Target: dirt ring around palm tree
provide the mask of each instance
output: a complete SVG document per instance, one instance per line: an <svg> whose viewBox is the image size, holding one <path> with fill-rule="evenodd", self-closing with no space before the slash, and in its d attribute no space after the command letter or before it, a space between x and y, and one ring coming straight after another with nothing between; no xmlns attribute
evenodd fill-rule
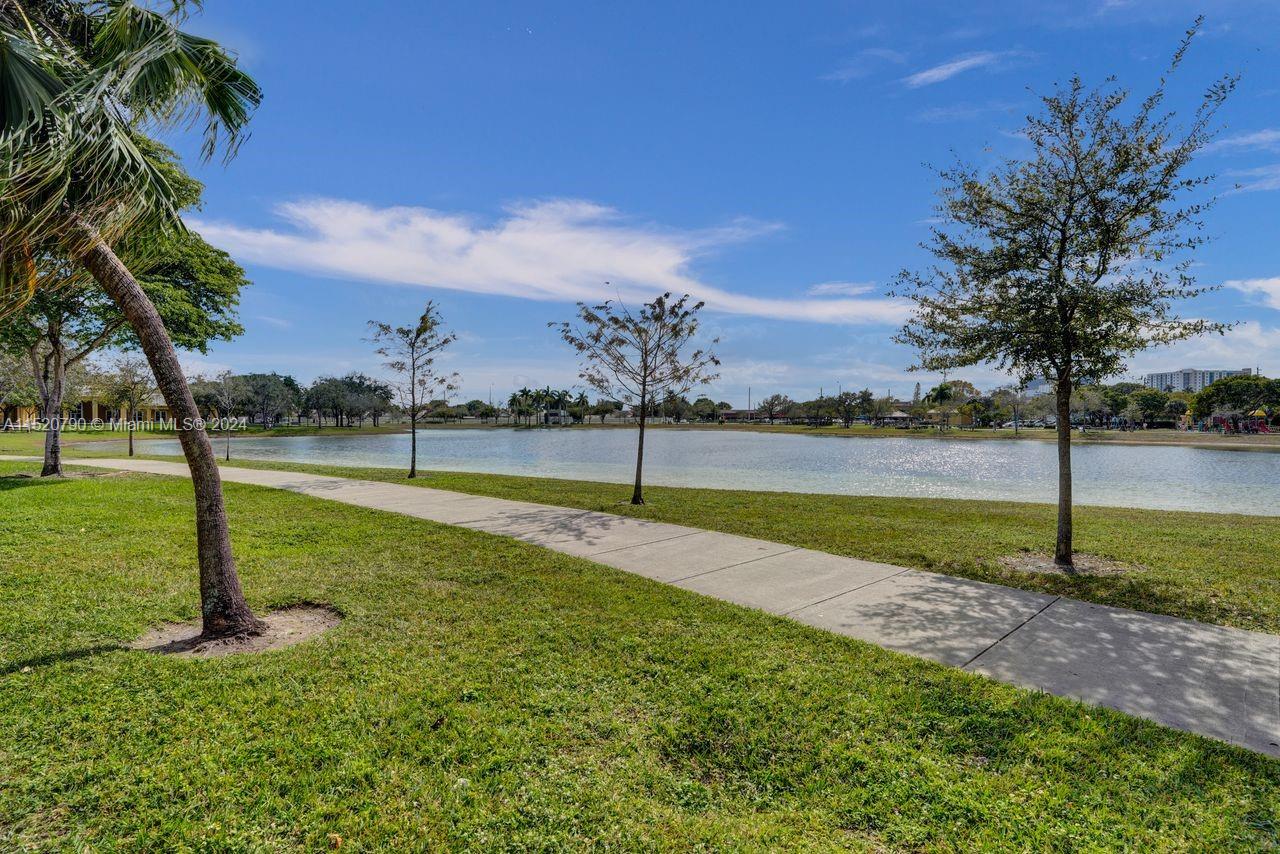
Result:
<svg viewBox="0 0 1280 854"><path fill-rule="evenodd" d="M1073 557L1073 567L1067 568L1057 565L1051 555L1045 553L1025 552L999 558L999 562L1004 568L1022 573L1037 574L1048 574L1083 577L1118 576L1142 571L1140 567L1124 563L1100 556L1076 553Z"/></svg>
<svg viewBox="0 0 1280 854"><path fill-rule="evenodd" d="M247 653L258 653L290 648L320 635L339 624L343 617L336 609L324 604L305 603L280 608L261 617L266 627L261 633L239 635L209 640L201 639L201 623L167 623L154 628L127 646L132 649L187 658L214 658Z"/></svg>

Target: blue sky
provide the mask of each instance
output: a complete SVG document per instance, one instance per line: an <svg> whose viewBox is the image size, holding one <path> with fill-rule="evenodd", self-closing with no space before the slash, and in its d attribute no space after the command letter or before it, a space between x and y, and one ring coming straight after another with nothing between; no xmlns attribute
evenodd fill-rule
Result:
<svg viewBox="0 0 1280 854"><path fill-rule="evenodd" d="M1204 7L1206 26L1173 84L1175 106L1190 106L1209 81L1227 71L1243 74L1238 92L1222 113L1222 136L1199 166L1219 175L1224 196L1208 220L1215 241L1197 255L1200 281L1228 286L1198 301L1187 313L1243 323L1227 337L1185 343L1133 359L1131 370L1255 366L1280 374L1280 138L1280 3L1107 0L1091 2L469 3L210 0L188 27L235 48L266 91L251 137L231 164L194 165L194 140L174 140L207 185L206 204L192 224L244 263L255 284L243 294L244 337L187 360L190 370L280 370L300 378L380 368L364 338L367 320L409 321L432 298L460 336L449 362L463 376L462 397L505 397L513 387L575 384L576 360L545 324L571 317L573 300L688 290L707 299L706 328L721 339L722 377L709 392L738 406L776 391L804 399L841 385L904 394L936 378L907 372L913 354L889 341L905 309L883 293L897 270L921 265L936 184L926 164L946 165L957 155L978 163L1025 150L1015 131L1041 94L1075 72L1096 83L1112 73L1142 96L1153 86L1183 31ZM980 367L963 374L985 388L999 384L1000 376Z"/></svg>

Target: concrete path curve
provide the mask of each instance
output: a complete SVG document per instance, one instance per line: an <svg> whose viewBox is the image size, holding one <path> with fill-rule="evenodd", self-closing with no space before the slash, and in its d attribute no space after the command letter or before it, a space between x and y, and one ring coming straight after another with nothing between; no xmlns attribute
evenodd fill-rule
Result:
<svg viewBox="0 0 1280 854"><path fill-rule="evenodd" d="M612 515L412 486L279 471L226 467L221 470L225 481L263 486L512 537L663 582L1010 683L1092 703L1280 757L1280 637L1100 605L688 527ZM185 464L135 459L74 459L72 464L189 477Z"/></svg>

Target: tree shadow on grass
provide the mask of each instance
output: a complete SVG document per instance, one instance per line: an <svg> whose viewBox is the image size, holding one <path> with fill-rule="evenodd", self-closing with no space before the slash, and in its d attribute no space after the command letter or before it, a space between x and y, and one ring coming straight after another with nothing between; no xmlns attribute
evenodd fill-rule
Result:
<svg viewBox="0 0 1280 854"><path fill-rule="evenodd" d="M105 653L125 649L121 646L112 644L101 644L94 646L70 650L22 659L6 665L0 665L0 677L6 676L63 662L75 661Z"/></svg>
<svg viewBox="0 0 1280 854"><path fill-rule="evenodd" d="M85 480L94 480L126 476L133 473L122 471L72 471L62 476L43 476L33 473L22 472L0 475L0 492L33 487L45 487Z"/></svg>
<svg viewBox="0 0 1280 854"><path fill-rule="evenodd" d="M1013 571L996 564L976 566L940 565L934 571L1032 591L1060 595L1111 606L1167 615L1200 622L1272 633L1276 632L1276 616L1265 600L1247 602L1228 597L1216 598L1207 590L1192 584L1180 585L1170 578L1144 571L1129 575L1096 576L1092 575L1038 575Z"/></svg>
<svg viewBox="0 0 1280 854"><path fill-rule="evenodd" d="M57 482L58 478L41 478L34 474L22 473L0 475L0 492Z"/></svg>

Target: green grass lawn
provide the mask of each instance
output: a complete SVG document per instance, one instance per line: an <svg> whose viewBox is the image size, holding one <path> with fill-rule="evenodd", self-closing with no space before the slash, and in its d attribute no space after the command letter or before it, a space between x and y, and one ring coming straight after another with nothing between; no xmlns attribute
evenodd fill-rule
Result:
<svg viewBox="0 0 1280 854"><path fill-rule="evenodd" d="M1002 567L998 558L1026 551L1052 552L1057 508L1027 503L845 496L661 487L646 487L646 506L629 505L630 486L595 482L468 473L430 472L411 482L401 470L233 461L232 466L286 469L401 483L635 516L748 536L855 557L940 572L1118 606L1273 633L1280 632L1280 518L1079 506L1075 515L1076 549L1132 565L1136 569L1123 575L1091 576L1031 575Z"/></svg>
<svg viewBox="0 0 1280 854"><path fill-rule="evenodd" d="M254 438L323 435L369 435L404 432L408 429L402 424L382 424L375 428L370 422L360 427L335 427L331 425L320 428L312 423L304 423L297 426L285 425L269 429L253 426L232 432L233 437L250 437ZM62 435L64 454L71 455L78 450L92 452L93 444L106 441L125 442L128 438L127 432L119 431L86 429L65 431ZM0 431L0 454L42 454L45 436L43 432ZM149 429L135 431L135 440L177 438L174 430ZM216 431L212 436L215 446L222 441L225 434Z"/></svg>
<svg viewBox="0 0 1280 854"><path fill-rule="evenodd" d="M302 601L331 603L346 616L336 630L291 650L202 662L119 649L155 622L196 617L197 601L190 484L178 479L127 475L60 481L0 480L0 849L261 850L326 847L337 833L345 850L472 848L946 848L1258 850L1279 844L1280 762L1125 716L1006 686L500 537L249 486L227 486L236 549L249 598L257 610ZM30 467L0 462L0 475Z"/></svg>

